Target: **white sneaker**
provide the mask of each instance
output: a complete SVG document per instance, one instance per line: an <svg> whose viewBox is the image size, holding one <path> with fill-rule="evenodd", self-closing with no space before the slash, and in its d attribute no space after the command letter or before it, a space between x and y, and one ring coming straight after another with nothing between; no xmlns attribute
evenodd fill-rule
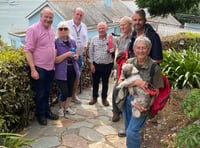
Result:
<svg viewBox="0 0 200 148"><path fill-rule="evenodd" d="M59 117L63 117L64 115L64 109L62 108L61 107L58 111L58 115Z"/></svg>
<svg viewBox="0 0 200 148"><path fill-rule="evenodd" d="M76 114L72 109L68 107L65 111L65 114L71 115L75 115Z"/></svg>
<svg viewBox="0 0 200 148"><path fill-rule="evenodd" d="M78 97L79 96L75 96L75 98L72 98L71 101L72 102L76 104L81 104L82 103Z"/></svg>

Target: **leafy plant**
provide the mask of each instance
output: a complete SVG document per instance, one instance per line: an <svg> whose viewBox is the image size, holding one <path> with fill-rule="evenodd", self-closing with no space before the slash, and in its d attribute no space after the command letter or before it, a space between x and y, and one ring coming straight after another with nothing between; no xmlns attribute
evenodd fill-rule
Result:
<svg viewBox="0 0 200 148"><path fill-rule="evenodd" d="M189 120L190 119L196 118L200 117L200 89L193 89L184 99L182 103L182 107L183 111Z"/></svg>
<svg viewBox="0 0 200 148"><path fill-rule="evenodd" d="M34 105L33 98L33 93L31 89L31 83L30 78L28 72L28 67L23 50L23 49L18 50L10 47L4 44L2 50L0 50L0 105L0 121L5 121L0 124L0 129L3 131L9 131L14 130L14 131L18 130L28 124L29 120L33 118L33 109Z"/></svg>
<svg viewBox="0 0 200 148"><path fill-rule="evenodd" d="M197 124L193 124L186 127L180 130L180 131L175 138L175 147L184 148L196 148L200 147L200 125L199 123Z"/></svg>
<svg viewBox="0 0 200 148"><path fill-rule="evenodd" d="M163 0L136 0L136 4L140 7L138 8L147 8L149 13L154 16L166 15L170 13L173 14L175 14L179 12L184 12L190 10L190 8L194 6L199 4L199 1L195 0Z"/></svg>
<svg viewBox="0 0 200 148"><path fill-rule="evenodd" d="M25 139L26 134L20 135L22 134L7 133L0 133L0 136L2 136L2 142L3 146L7 148L12 148L10 147L14 148L18 148L24 146L30 146L30 144L35 140L29 139Z"/></svg>
<svg viewBox="0 0 200 148"><path fill-rule="evenodd" d="M200 120L196 120L198 121L180 130L174 140L175 140L175 147L184 148L193 148L200 147ZM200 107L199 109L200 103L200 89L192 89L189 94L185 97L182 103L182 107L183 111L189 120L194 119L199 119L200 115Z"/></svg>
<svg viewBox="0 0 200 148"><path fill-rule="evenodd" d="M163 57L164 60L161 65L162 69L162 70L168 77L172 88L180 88L178 89L185 88L200 88L200 65L199 67L200 61L200 55L198 47L191 47L187 50L176 51L175 49L170 49L167 51L165 51L163 52L164 58Z"/></svg>
<svg viewBox="0 0 200 148"><path fill-rule="evenodd" d="M162 42L162 48L166 50L173 48L175 48L177 50L187 49L191 46L196 48L199 49L200 43L200 33L186 32L182 32L180 33L175 34L177 35L172 35L166 36L161 38Z"/></svg>

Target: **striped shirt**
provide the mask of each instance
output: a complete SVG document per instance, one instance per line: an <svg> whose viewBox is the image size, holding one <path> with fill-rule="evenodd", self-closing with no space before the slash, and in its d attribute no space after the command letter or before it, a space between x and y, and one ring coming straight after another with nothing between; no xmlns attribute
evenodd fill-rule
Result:
<svg viewBox="0 0 200 148"><path fill-rule="evenodd" d="M91 41L89 51L89 62L92 63L94 62L98 64L108 64L113 63L113 59L111 54L109 53L108 52L108 37L104 38L105 39L100 39L99 36L96 36L91 39Z"/></svg>

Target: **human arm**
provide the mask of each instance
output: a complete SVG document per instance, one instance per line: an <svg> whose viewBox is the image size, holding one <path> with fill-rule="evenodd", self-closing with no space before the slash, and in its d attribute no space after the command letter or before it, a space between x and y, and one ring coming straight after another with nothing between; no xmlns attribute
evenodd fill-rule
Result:
<svg viewBox="0 0 200 148"><path fill-rule="evenodd" d="M31 77L36 80L40 79L39 78L39 75L35 67L33 57L32 52L25 52L26 58L30 68L31 72Z"/></svg>
<svg viewBox="0 0 200 148"><path fill-rule="evenodd" d="M83 58L84 63L86 60L87 51L87 47L84 47Z"/></svg>
<svg viewBox="0 0 200 148"><path fill-rule="evenodd" d="M73 56L76 61L78 60L79 56L76 52L74 55L75 56Z"/></svg>
<svg viewBox="0 0 200 148"><path fill-rule="evenodd" d="M88 32L86 24L85 27L85 31L86 29L85 34L86 34L85 37L84 44L85 46L84 45L83 56L83 60L85 63L86 59L87 52L88 38Z"/></svg>
<svg viewBox="0 0 200 148"><path fill-rule="evenodd" d="M92 39L90 44L89 51L89 59L91 72L94 73L95 71L95 67L93 63L94 61L94 48L93 41Z"/></svg>
<svg viewBox="0 0 200 148"><path fill-rule="evenodd" d="M162 88L164 86L163 81L162 75L161 72L160 66L154 63L151 67L150 72L150 78L151 76L150 82L155 88L156 94L153 96L151 96L151 100L149 106L152 106L154 103L159 93L159 88Z"/></svg>
<svg viewBox="0 0 200 148"><path fill-rule="evenodd" d="M163 58L162 49L162 45L159 35L156 33L152 33L149 38L150 38L152 45L151 51L150 52L150 56L154 62L159 64L160 63L162 62Z"/></svg>
<svg viewBox="0 0 200 148"><path fill-rule="evenodd" d="M117 48L116 47L115 54L114 62L116 62L117 56L119 53L119 49Z"/></svg>
<svg viewBox="0 0 200 148"><path fill-rule="evenodd" d="M26 58L31 71L31 77L36 80L40 79L39 78L39 75L35 67L34 61L33 54L35 50L37 42L37 36L35 32L34 28L30 28L32 27L28 28L27 33L26 31L25 47L24 49Z"/></svg>
<svg viewBox="0 0 200 148"><path fill-rule="evenodd" d="M57 56L56 55L55 62L56 64L61 62L68 57L72 57L76 54L75 53L70 51L68 52L67 52L61 55Z"/></svg>

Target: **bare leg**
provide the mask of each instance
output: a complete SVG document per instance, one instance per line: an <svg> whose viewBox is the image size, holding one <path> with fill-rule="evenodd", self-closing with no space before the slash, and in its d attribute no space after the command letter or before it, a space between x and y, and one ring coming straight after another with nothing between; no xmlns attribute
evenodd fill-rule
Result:
<svg viewBox="0 0 200 148"><path fill-rule="evenodd" d="M74 100L76 97L76 93L78 88L79 82L79 80L75 80L74 85L72 97Z"/></svg>
<svg viewBox="0 0 200 148"><path fill-rule="evenodd" d="M67 119L67 115L75 115L75 113L69 106L70 103L72 99L71 97L68 97L65 103L65 116Z"/></svg>
<svg viewBox="0 0 200 148"><path fill-rule="evenodd" d="M79 83L79 80L75 80L73 90L72 98L72 102L76 103L77 104L81 104L81 102L79 98L76 96L78 95L76 95Z"/></svg>
<svg viewBox="0 0 200 148"><path fill-rule="evenodd" d="M64 107L65 110L68 108L72 98L70 97L69 96L65 102Z"/></svg>

